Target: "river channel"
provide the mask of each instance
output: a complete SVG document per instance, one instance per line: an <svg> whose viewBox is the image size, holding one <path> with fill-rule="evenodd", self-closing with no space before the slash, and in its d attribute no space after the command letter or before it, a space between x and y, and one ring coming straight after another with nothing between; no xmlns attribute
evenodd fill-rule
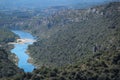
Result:
<svg viewBox="0 0 120 80"><path fill-rule="evenodd" d="M19 60L18 63L18 67L24 69L25 72L32 72L35 67L35 66L30 63L28 63L29 56L26 52L28 48L29 45L33 44L33 42L27 42L19 44L14 44L13 43L14 47L11 51L13 53L17 55L15 56L17 56ZM12 30L12 32L13 32L19 36L21 40L22 39L26 39L35 40L33 36L29 33L24 31Z"/></svg>

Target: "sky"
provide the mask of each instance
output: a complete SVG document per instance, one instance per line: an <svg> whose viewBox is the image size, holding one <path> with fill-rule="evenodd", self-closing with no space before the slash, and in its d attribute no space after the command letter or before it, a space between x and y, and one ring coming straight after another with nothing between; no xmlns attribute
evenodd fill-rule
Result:
<svg viewBox="0 0 120 80"><path fill-rule="evenodd" d="M23 7L24 8L45 8L53 6L71 6L76 4L80 4L85 3L83 4L88 3L100 3L112 1L116 1L114 0L0 0L0 7L11 8Z"/></svg>

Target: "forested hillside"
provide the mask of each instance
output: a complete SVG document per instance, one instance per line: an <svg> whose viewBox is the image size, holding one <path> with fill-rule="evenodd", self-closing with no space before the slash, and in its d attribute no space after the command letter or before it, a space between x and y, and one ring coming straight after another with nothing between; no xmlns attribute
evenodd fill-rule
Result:
<svg viewBox="0 0 120 80"><path fill-rule="evenodd" d="M15 80L19 80L25 78L23 79L30 80L42 80L40 79L45 80L119 80L120 78L120 54L117 48L115 48L116 46L112 47L110 47L109 50L104 51L100 51L100 52L90 58L86 58L86 61L85 59L80 62L76 63L72 65L67 65L66 67L60 68L53 68L51 67L49 68L45 66L43 66L39 69L35 70L31 73L28 73L21 77L14 78ZM117 42L116 44L118 44ZM11 78L10 80L12 80Z"/></svg>
<svg viewBox="0 0 120 80"><path fill-rule="evenodd" d="M0 47L0 80L3 80L1 79L5 80L4 79L4 78L13 76L14 75L18 74L19 75L23 73L23 71L18 68L13 62L10 62L12 61L8 59L8 53L5 51L6 50Z"/></svg>
<svg viewBox="0 0 120 80"><path fill-rule="evenodd" d="M10 60L8 58L8 53L5 49L1 48L0 49L0 80L120 80L120 26L120 2L113 2L108 4L107 4L90 8L88 9L68 9L64 8L55 12L51 14L51 13L46 16L42 14L38 14L37 12L32 12L28 15L31 17L25 17L25 14L22 18L19 12L17 15L13 16L13 12L11 13L11 17L12 21L9 23L4 24L0 24L4 26L4 27L8 27L14 29L20 29L28 31L37 36L37 42L30 46L28 50L29 54L32 59L32 63L37 66L37 69L34 69L34 71L30 73L25 73L21 70L17 68L15 64ZM45 12L49 12L47 9ZM5 34L7 33L4 30ZM12 38L11 35L10 38Z"/></svg>
<svg viewBox="0 0 120 80"><path fill-rule="evenodd" d="M17 35L16 35L9 30L5 28L0 28L0 80L2 79L3 80L3 78L9 77L14 75L23 73L23 70L20 69L14 64L18 62L15 62L15 58L16 59L14 54L10 53L10 50L14 47L12 45L8 45L8 42L11 42L16 40L17 37L18 39Z"/></svg>
<svg viewBox="0 0 120 80"><path fill-rule="evenodd" d="M102 50L105 51L109 49L112 46L116 45L114 43L116 39L119 35L116 35L116 33L119 29L120 23L120 11L119 6L120 8L120 3L119 3L115 2L117 3L112 3L105 5L99 6L92 8L84 10L67 10L61 11L55 14L51 17L47 17L47 19L42 21L41 24L33 29L31 30L37 33L34 34L38 35L38 41L33 44L35 45L31 45L29 48L30 55L33 59L35 64L39 66L43 65L52 66L61 66L75 63L80 60L80 61L86 59L84 58L90 57L95 54Z"/></svg>
<svg viewBox="0 0 120 80"><path fill-rule="evenodd" d="M47 31L45 35L43 32L44 36L41 36L42 34L38 35L43 37L37 41L39 42L34 43L34 45L30 46L29 49L31 53L30 55L32 56L36 63L35 64L39 65L43 63L43 66L39 69L36 70L32 73L26 74L30 76L24 78L30 79L37 80L43 79L41 80L119 80L120 78L120 68L119 70L120 64L119 65L120 59L120 31L120 7L120 3L109 3L111 4L96 7L91 10L87 10L87 13L85 14L86 10L84 11L83 9L83 14L86 15L83 19L79 21L79 19L77 20L79 22L74 22L75 20L71 22L65 22L64 26L53 26L49 29ZM59 19L60 17L60 21L67 17L61 14L63 17L59 16L61 15L51 19ZM59 65L57 66L65 65L65 67L59 68L55 68L52 66L56 66ZM75 13L77 14L81 14L81 9L80 12ZM79 18L79 15L75 17ZM67 12L65 13L69 16ZM70 15L74 14L72 13L72 11Z"/></svg>
<svg viewBox="0 0 120 80"><path fill-rule="evenodd" d="M0 45L2 43L6 43L15 41L16 39L17 38L18 38L16 35L9 30L5 28L0 28Z"/></svg>

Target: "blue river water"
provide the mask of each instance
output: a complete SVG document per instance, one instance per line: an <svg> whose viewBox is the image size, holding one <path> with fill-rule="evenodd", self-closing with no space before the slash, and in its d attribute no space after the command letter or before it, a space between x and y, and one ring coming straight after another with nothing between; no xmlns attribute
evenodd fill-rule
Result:
<svg viewBox="0 0 120 80"><path fill-rule="evenodd" d="M14 44L14 49L11 50L12 53L16 54L19 60L18 64L18 68L19 67L23 69L24 69L25 72L32 72L35 67L35 66L29 63L28 64L28 59L29 57L27 53L26 55L26 52L28 48L29 45L33 44L33 42L28 42L24 44ZM19 36L20 38L33 39L35 38L29 33L22 31L14 30L11 32L13 32Z"/></svg>

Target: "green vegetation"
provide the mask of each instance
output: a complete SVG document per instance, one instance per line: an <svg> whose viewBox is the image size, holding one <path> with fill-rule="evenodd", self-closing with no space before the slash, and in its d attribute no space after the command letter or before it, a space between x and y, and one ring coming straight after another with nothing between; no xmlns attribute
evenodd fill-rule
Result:
<svg viewBox="0 0 120 80"><path fill-rule="evenodd" d="M120 16L119 7L120 3L112 3L110 4L104 5L95 7L90 9L82 10L66 10L58 12L58 15L57 13L51 17L47 17L46 21L41 22L40 27L35 27L33 30L32 28L33 34L35 30L35 33L38 37L38 41L33 44L35 45L31 45L29 48L30 56L35 60L32 62L38 66L42 66L42 65L58 67L59 65L59 67L70 64L73 64L84 59L93 55L102 50L108 50L111 45L117 45L113 43L115 42L117 36L119 36L120 35L116 35L117 30L119 30L120 22ZM52 25L51 26L51 27L48 26Z"/></svg>
<svg viewBox="0 0 120 80"><path fill-rule="evenodd" d="M101 51L90 58L83 59L81 62L77 62L76 64L72 65L67 65L66 67L60 68L55 68L43 66L39 69L34 70L32 73L27 73L17 76L19 75L17 75L13 77L8 79L7 77L5 80L19 80L23 79L28 80L119 80L120 78L120 67L119 69L120 65L120 54L118 50L120 50L115 47L117 46L111 46L111 48L109 50L105 51Z"/></svg>
<svg viewBox="0 0 120 80"><path fill-rule="evenodd" d="M20 18L24 20L24 17L18 17L19 13L17 13L17 18L15 18L16 22L9 23L16 26L13 27L12 28L17 29L23 29L27 30L31 32L35 35L37 36L38 41L34 43L34 45L29 46L29 49L30 55L33 59L33 63L38 66L39 69L35 69L33 72L29 73L25 73L20 70L8 59L6 51L4 49L0 49L0 74L2 74L1 78L0 80L120 80L120 21L120 2L114 2L112 3L103 5L88 9L83 10L65 9L58 11L54 14L47 16L42 16L44 17L32 15L32 17L25 16L26 20L27 21L19 21ZM8 61L11 64L8 66L6 66ZM18 28L17 27L18 25L22 27ZM12 20L14 21L13 17ZM8 27L11 28L11 27L11 26Z"/></svg>
<svg viewBox="0 0 120 80"><path fill-rule="evenodd" d="M4 78L9 77L14 75L23 73L23 70L19 69L15 64L16 63L18 63L14 61L15 57L15 55L10 53L10 50L14 47L12 45L8 45L8 42L11 42L16 40L17 37L18 39L17 35L16 35L9 30L5 28L0 28L0 80L4 80Z"/></svg>
<svg viewBox="0 0 120 80"><path fill-rule="evenodd" d="M9 42L13 42L19 37L12 32L11 31L11 30L4 28L0 28L0 48L4 48L5 50L8 54L8 58L15 63L18 63L13 59L17 59L15 58L15 54L11 54L10 50L15 46L11 45L8 45Z"/></svg>
<svg viewBox="0 0 120 80"><path fill-rule="evenodd" d="M11 62L12 61L8 59L8 53L4 50L6 49L0 48L0 79L1 80L1 78L4 78L12 76L17 74L21 74L24 72L18 68L15 64Z"/></svg>
<svg viewBox="0 0 120 80"><path fill-rule="evenodd" d="M16 39L17 38L18 38L14 33L9 30L5 28L0 28L0 45L2 43L6 43L15 41Z"/></svg>

